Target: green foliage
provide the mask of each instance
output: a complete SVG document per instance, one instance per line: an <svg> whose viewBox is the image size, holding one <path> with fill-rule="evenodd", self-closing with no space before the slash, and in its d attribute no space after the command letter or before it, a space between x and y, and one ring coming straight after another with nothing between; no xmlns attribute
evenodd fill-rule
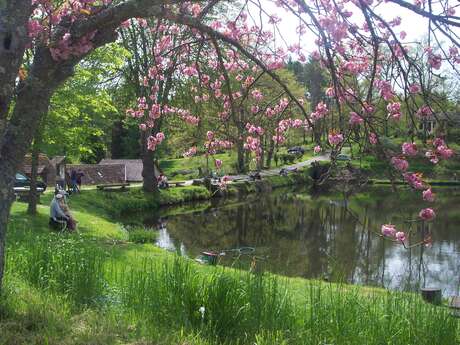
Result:
<svg viewBox="0 0 460 345"><path fill-rule="evenodd" d="M45 125L43 151L51 156L58 155L67 155L73 160L88 163L95 163L105 156L110 138L112 124L118 117L118 111L113 102L110 94L111 82L122 64L127 53L116 44L111 44L97 50L93 53L77 67L74 77L70 79L56 91L52 98L49 112L45 119Z"/></svg>

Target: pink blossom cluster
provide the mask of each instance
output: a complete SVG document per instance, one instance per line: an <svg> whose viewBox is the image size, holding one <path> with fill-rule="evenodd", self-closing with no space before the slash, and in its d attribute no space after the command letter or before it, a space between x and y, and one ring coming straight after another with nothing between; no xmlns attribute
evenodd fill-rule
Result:
<svg viewBox="0 0 460 345"><path fill-rule="evenodd" d="M349 124L353 127L358 126L364 122L364 120L360 115L355 112L351 111L353 112L350 112Z"/></svg>
<svg viewBox="0 0 460 345"><path fill-rule="evenodd" d="M401 106L400 102L392 102L387 105L388 117L389 118L391 118L395 120L399 120L401 117Z"/></svg>
<svg viewBox="0 0 460 345"><path fill-rule="evenodd" d="M190 148L185 152L183 153L183 157L186 158L190 157L195 156L197 152L197 148L194 146Z"/></svg>
<svg viewBox="0 0 460 345"><path fill-rule="evenodd" d="M62 38L56 45L50 48L50 52L53 60L58 61L64 61L68 59L73 56L80 56L85 54L93 49L93 44L91 41L94 37L97 31L94 31L76 40L72 40L70 33L65 33Z"/></svg>
<svg viewBox="0 0 460 345"><path fill-rule="evenodd" d="M435 211L431 208L424 208L426 209L422 209L419 213L419 216L422 220L427 221L433 220L436 216Z"/></svg>
<svg viewBox="0 0 460 345"><path fill-rule="evenodd" d="M317 105L314 112L312 114L311 112L310 118L312 122L315 122L316 120L324 118L327 114L328 113L328 109L326 104L322 102L321 102L317 104Z"/></svg>
<svg viewBox="0 0 460 345"><path fill-rule="evenodd" d="M260 90L256 89L255 89L251 91L251 95L255 100L259 102L260 101L263 99L263 95Z"/></svg>
<svg viewBox="0 0 460 345"><path fill-rule="evenodd" d="M343 134L339 132L335 131L331 131L328 136L328 140L330 144L330 145L335 146L339 145L343 140Z"/></svg>
<svg viewBox="0 0 460 345"><path fill-rule="evenodd" d="M434 148L429 150L425 153L425 155L433 164L437 164L438 163L440 159L447 159L451 158L454 154L454 151L447 146L444 140L440 138L435 138L432 143Z"/></svg>
<svg viewBox="0 0 460 345"><path fill-rule="evenodd" d="M421 90L421 89L420 85L416 84L412 84L410 85L409 86L409 92L413 94L419 93Z"/></svg>
<svg viewBox="0 0 460 345"><path fill-rule="evenodd" d="M393 224L386 224L382 225L381 230L382 235L389 238L394 239L398 241L403 242L406 240L406 234L402 231L398 231Z"/></svg>
<svg viewBox="0 0 460 345"><path fill-rule="evenodd" d="M244 145L244 148L249 151L255 152L256 153L256 157L260 156L261 152L261 146L260 148L261 142L260 144L260 139L256 137L248 136Z"/></svg>
<svg viewBox="0 0 460 345"><path fill-rule="evenodd" d="M394 97L394 93L390 83L386 81L379 79L377 80L375 80L374 83L375 86L379 91L380 96L384 98L384 100L388 101Z"/></svg>
<svg viewBox="0 0 460 345"><path fill-rule="evenodd" d="M376 134L372 132L371 132L368 137L369 141L372 145L376 145L378 142L378 138Z"/></svg>
<svg viewBox="0 0 460 345"><path fill-rule="evenodd" d="M165 138L164 134L162 132L158 132L155 136L149 136L147 140L147 146L148 150L154 151L156 150L156 146L160 144Z"/></svg>
<svg viewBox="0 0 460 345"><path fill-rule="evenodd" d="M264 129L262 127L253 125L254 124L247 123L246 126L245 125L247 131L251 134L255 134L261 136L264 134Z"/></svg>
<svg viewBox="0 0 460 345"><path fill-rule="evenodd" d="M215 139L215 135L212 131L208 131L207 134L208 141L207 142L206 141L204 146L207 151L207 153L212 155L216 153L219 150L225 149L224 150L230 149L233 147L233 143L229 141L225 140L221 140Z"/></svg>
<svg viewBox="0 0 460 345"><path fill-rule="evenodd" d="M409 163L404 158L392 157L391 159L391 163L396 170L403 172L407 170L409 166Z"/></svg>
<svg viewBox="0 0 460 345"><path fill-rule="evenodd" d="M425 184L422 179L422 175L419 173L404 173L403 176L405 180L411 187L415 189L420 190L425 188Z"/></svg>
<svg viewBox="0 0 460 345"><path fill-rule="evenodd" d="M415 143L411 143L405 142L402 145L402 151L403 155L408 156L416 156L418 151L417 146Z"/></svg>
<svg viewBox="0 0 460 345"><path fill-rule="evenodd" d="M425 106L420 107L416 113L416 116L420 118L427 118L432 116L433 115L433 111L432 110L428 105L423 105Z"/></svg>

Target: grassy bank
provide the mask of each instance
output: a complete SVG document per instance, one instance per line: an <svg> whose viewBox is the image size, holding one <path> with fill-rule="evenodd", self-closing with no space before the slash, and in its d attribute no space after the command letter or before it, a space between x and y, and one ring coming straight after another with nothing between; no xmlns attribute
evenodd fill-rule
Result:
<svg viewBox="0 0 460 345"><path fill-rule="evenodd" d="M50 233L47 224L48 206L40 206L38 215L33 217L26 215L26 204L14 203L9 229L7 249L7 270L3 294L0 305L0 344L266 344L457 344L460 339L458 320L452 317L446 309L425 304L415 295L293 278L284 278L265 273L254 274L221 267L201 266L150 245L131 243L129 231L112 220L110 209L122 205L115 193L110 194L110 199L94 201L96 196L86 192L73 198L71 202L80 226L80 234L64 235ZM163 192L161 202L176 200L198 190L178 189ZM135 198L138 192L132 191L124 195Z"/></svg>

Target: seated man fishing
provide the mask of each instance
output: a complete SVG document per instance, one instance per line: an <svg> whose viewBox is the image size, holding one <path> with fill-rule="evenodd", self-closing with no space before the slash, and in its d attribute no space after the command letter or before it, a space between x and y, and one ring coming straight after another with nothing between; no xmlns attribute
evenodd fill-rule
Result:
<svg viewBox="0 0 460 345"><path fill-rule="evenodd" d="M50 226L56 229L62 229L65 223L65 228L68 228L70 231L75 230L75 222L72 218L68 210L63 210L63 206L65 203L63 199L64 195L58 192L53 199L50 205L50 217L49 222Z"/></svg>

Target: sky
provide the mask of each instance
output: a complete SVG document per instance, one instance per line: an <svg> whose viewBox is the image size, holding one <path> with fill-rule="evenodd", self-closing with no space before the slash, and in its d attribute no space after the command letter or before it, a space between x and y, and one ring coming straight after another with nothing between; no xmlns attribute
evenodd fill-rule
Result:
<svg viewBox="0 0 460 345"><path fill-rule="evenodd" d="M374 10L385 19L389 21L398 16L402 18L402 23L394 31L398 33L403 30L407 35L405 42L420 42L427 34L428 20L416 14L411 11L397 5L390 3L383 3ZM296 28L299 24L299 20L292 15L277 7L272 0L259 0L265 12L271 14L275 14L283 20L278 25L284 39L290 44L299 42L296 33ZM302 46L306 51L315 51L314 36L309 33L303 36ZM350 4L350 10L355 14L352 18L357 17L357 21L361 24L363 21L358 8ZM251 12L255 13L257 10L255 5L251 5ZM268 21L264 18L264 26L268 29Z"/></svg>

